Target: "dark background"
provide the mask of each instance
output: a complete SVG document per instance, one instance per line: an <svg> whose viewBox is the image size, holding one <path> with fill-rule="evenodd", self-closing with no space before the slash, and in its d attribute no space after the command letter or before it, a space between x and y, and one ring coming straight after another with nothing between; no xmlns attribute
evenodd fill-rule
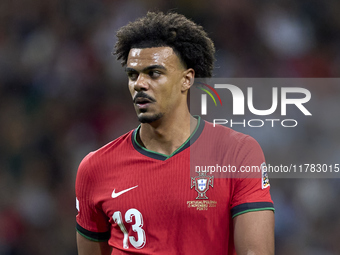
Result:
<svg viewBox="0 0 340 255"><path fill-rule="evenodd" d="M148 0L140 1L78 0L1 0L0 5L0 255L76 254L75 229L75 204L74 183L78 164L85 155L130 130L138 124L127 88L127 79L120 65L111 54L115 40L115 31L126 23L146 14L147 10L174 10L187 16L204 27L215 43L217 50L215 77L338 77L340 73L340 2L336 0L262 1L231 0L163 1ZM340 254L339 179L271 179L271 190L276 209L276 255L327 255ZM268 163L275 164L283 161L294 163L301 151L322 163L339 162L340 146L339 124L337 103L340 95L339 87L319 85L313 88L314 103L312 110L319 113L320 118L313 118L302 126L302 132L282 134L266 132L256 138L263 148Z"/></svg>

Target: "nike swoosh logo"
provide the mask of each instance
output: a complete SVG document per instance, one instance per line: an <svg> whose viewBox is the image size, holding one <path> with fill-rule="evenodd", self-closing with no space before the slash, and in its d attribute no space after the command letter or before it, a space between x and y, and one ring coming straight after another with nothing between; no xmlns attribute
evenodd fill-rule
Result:
<svg viewBox="0 0 340 255"><path fill-rule="evenodd" d="M138 187L138 185L133 187L132 187L124 190L117 193L116 194L115 189L113 190L112 194L112 198L115 198L133 189L137 187Z"/></svg>

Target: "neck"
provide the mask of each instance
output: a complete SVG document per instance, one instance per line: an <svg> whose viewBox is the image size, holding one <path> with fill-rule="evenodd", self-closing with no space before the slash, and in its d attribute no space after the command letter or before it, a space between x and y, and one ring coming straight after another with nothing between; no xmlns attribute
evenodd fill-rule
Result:
<svg viewBox="0 0 340 255"><path fill-rule="evenodd" d="M188 139L195 129L197 125L197 120L187 111L186 113L178 116L174 114L170 117L163 118L166 116L164 116L159 120L153 123L145 123L141 124L139 136L139 141L143 146L149 150L163 154L167 155L171 155L175 151Z"/></svg>

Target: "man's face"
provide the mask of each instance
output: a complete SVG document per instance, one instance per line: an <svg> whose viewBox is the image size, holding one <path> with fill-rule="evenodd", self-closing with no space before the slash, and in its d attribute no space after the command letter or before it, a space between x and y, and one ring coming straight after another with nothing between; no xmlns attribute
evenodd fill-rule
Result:
<svg viewBox="0 0 340 255"><path fill-rule="evenodd" d="M170 114L175 112L180 104L184 97L183 96L182 86L184 79L184 72L186 70L178 57L170 47L155 47L153 48L132 48L129 53L127 61L126 71L129 79L129 89L132 96L135 108L139 121L143 123L150 123Z"/></svg>

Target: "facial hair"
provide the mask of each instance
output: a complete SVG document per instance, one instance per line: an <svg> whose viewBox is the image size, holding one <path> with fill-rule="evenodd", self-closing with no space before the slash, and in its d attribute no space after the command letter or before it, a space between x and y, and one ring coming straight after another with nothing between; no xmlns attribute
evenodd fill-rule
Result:
<svg viewBox="0 0 340 255"><path fill-rule="evenodd" d="M163 113L159 113L155 114L151 116L144 116L146 115L142 116L144 115L138 117L138 120L142 123L151 123L158 120L163 117Z"/></svg>
<svg viewBox="0 0 340 255"><path fill-rule="evenodd" d="M142 116L138 116L138 120L142 123L151 123L155 121L160 119L163 115L163 113L158 113L151 116ZM134 103L136 103L136 99L140 98L144 98L148 99L152 102L156 102L156 100L145 93L146 92L141 91L137 93L133 100ZM141 108L140 113L143 113L147 112L147 109L142 109Z"/></svg>

